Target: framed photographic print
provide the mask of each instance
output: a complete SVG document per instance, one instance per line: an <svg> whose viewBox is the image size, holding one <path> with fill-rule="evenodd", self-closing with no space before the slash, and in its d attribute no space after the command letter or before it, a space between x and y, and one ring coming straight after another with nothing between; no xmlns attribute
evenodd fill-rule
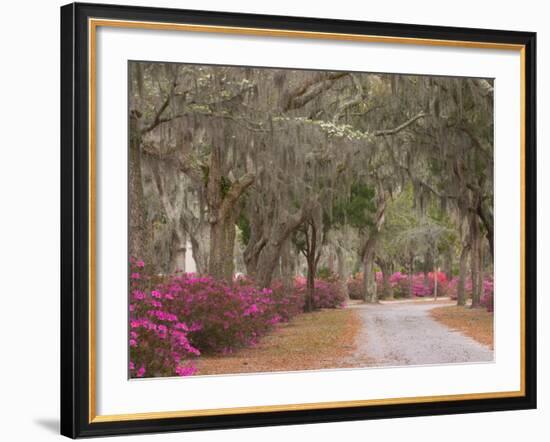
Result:
<svg viewBox="0 0 550 442"><path fill-rule="evenodd" d="M536 404L535 33L74 3L61 8L61 433L73 437L288 424L535 408Z"/></svg>

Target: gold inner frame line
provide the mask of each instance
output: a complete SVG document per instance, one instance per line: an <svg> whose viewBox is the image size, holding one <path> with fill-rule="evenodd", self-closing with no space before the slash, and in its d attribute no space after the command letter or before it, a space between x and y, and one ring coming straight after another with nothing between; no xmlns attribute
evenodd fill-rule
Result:
<svg viewBox="0 0 550 442"><path fill-rule="evenodd" d="M352 34L222 26L101 19L90 18L88 22L89 50L88 56L89 72L88 84L89 102L89 206L89 257L89 371L89 408L88 419L89 423L222 415L301 410L317 410L333 408L356 407L450 401L520 397L525 395L525 131L526 127L525 116L526 85L525 80L525 46L518 44L431 39ZM344 401L277 405L270 405L209 409L103 415L96 414L96 239L96 60L96 42L97 30L99 26L106 27L178 31L226 34L317 39L395 44L505 50L518 51L520 55L520 170L520 206L521 210L520 249L520 389L516 391L477 393Z"/></svg>

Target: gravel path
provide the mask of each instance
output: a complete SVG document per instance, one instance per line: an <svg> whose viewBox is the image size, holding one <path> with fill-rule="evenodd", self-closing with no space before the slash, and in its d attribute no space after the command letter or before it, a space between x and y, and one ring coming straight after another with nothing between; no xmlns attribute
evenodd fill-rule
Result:
<svg viewBox="0 0 550 442"><path fill-rule="evenodd" d="M452 330L432 318L428 312L433 308L446 305L453 305L452 303L430 302L390 302L373 305L365 304L357 304L348 306L357 311L363 322L363 327L356 339L356 351L349 363L355 363L359 366L388 366L411 365L438 364L493 361L493 351L489 348L466 336L457 331Z"/></svg>

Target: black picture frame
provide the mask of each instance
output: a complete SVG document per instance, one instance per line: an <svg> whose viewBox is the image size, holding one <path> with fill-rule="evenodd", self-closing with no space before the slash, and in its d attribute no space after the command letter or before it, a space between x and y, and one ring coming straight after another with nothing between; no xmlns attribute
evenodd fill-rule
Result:
<svg viewBox="0 0 550 442"><path fill-rule="evenodd" d="M536 408L536 124L536 33L524 32L321 19L140 7L72 3L61 8L61 434L72 438L109 435L278 425L479 412ZM524 48L525 113L524 142L524 270L525 312L524 355L524 395L520 396L363 406L247 413L191 417L173 417L95 422L90 419L89 335L90 331L89 281L90 251L88 232L90 221L89 207L90 191L88 175L90 163L87 149L89 137L89 88L88 79L89 45L88 18L98 18L167 23L180 23L262 29L273 29L322 33L369 35L406 38L520 45Z"/></svg>

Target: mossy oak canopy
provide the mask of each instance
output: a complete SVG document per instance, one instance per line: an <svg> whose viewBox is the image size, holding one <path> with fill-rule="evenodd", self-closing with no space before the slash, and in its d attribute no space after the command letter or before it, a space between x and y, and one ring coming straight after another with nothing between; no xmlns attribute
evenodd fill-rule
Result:
<svg viewBox="0 0 550 442"><path fill-rule="evenodd" d="M144 260L162 274L184 268L186 248L189 243L196 272L227 280L237 271L248 274L265 287L275 278L290 281L297 272L307 274L311 284L318 269L327 267L344 277L362 267L365 283L365 300L377 300L373 274L376 266L386 275L396 269L432 269L441 265L450 273L460 273L463 287L466 273L471 270L474 305L479 301L483 271L491 267L493 246L493 82L485 79L154 63L130 61L129 110L130 126L129 183L130 205L130 255Z"/></svg>

